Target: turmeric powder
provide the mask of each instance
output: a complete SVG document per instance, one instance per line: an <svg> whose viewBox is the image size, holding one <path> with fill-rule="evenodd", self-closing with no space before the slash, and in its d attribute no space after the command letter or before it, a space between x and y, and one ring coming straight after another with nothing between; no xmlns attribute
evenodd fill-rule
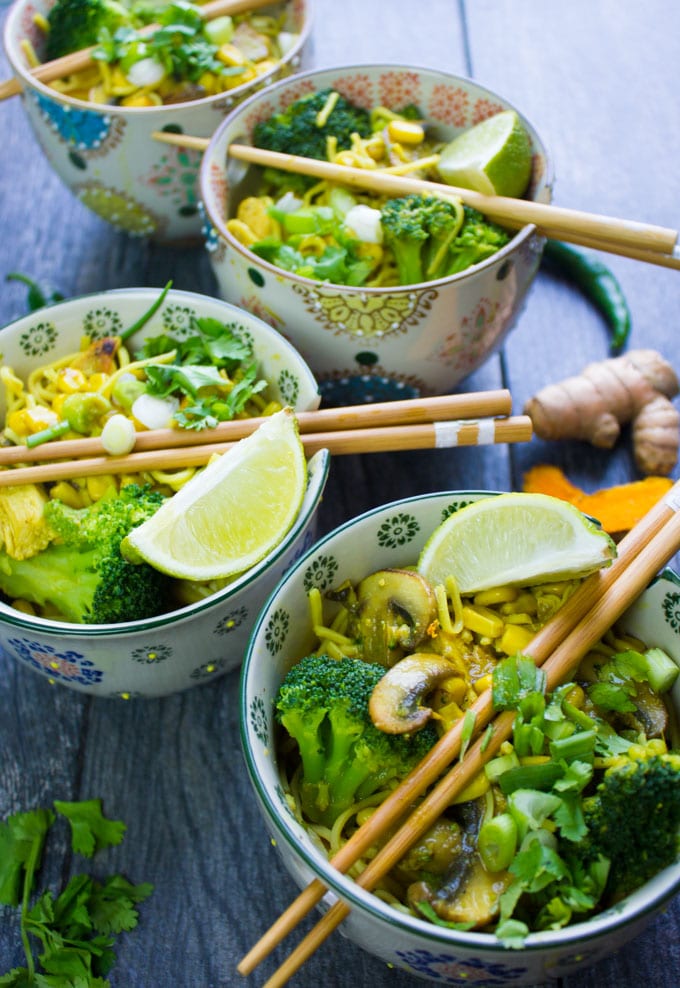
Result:
<svg viewBox="0 0 680 988"><path fill-rule="evenodd" d="M599 521L603 529L615 539L620 538L636 524L673 486L673 481L666 477L650 476L638 481L602 489L588 493L571 483L559 467L539 463L524 475L523 488L525 492L548 494L569 502L585 513Z"/></svg>
<svg viewBox="0 0 680 988"><path fill-rule="evenodd" d="M583 439L597 447L609 449L615 445L623 425L631 423L634 456L637 468L645 475L668 475L676 464L680 437L680 415L670 400L680 392L680 383L672 366L654 350L633 350L621 356L588 365L579 375L545 387L526 403L524 411L531 418L536 436L545 439Z"/></svg>

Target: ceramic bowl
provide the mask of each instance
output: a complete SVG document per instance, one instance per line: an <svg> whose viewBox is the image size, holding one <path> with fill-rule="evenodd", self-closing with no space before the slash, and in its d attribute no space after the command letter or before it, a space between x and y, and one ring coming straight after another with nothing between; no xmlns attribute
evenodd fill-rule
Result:
<svg viewBox="0 0 680 988"><path fill-rule="evenodd" d="M241 702L242 738L249 775L266 825L294 882L301 888L316 876L330 890L321 904L325 910L338 897L352 909L342 926L343 934L376 957L415 976L448 985L534 985L559 979L597 962L632 939L680 888L680 862L670 867L624 901L591 920L562 930L529 935L524 950L506 950L493 935L444 929L396 911L337 872L317 849L286 803L274 755L273 699L292 659L304 656L313 646L306 593L313 586L323 591L348 579L354 582L375 569L414 564L427 536L450 512L490 492L444 492L402 500L369 511L325 536L291 570L270 597L254 629L243 666ZM623 627L646 642L660 646L680 662L680 579L664 570L623 618ZM676 710L680 709L680 680L673 693Z"/></svg>
<svg viewBox="0 0 680 988"><path fill-rule="evenodd" d="M55 683L98 696L157 696L169 694L210 680L240 665L251 626L269 593L296 558L313 543L316 532L316 515L328 472L328 457L324 450L310 461L308 488L297 520L281 544L254 568L208 599L153 618L113 625L84 625L58 622L29 616L0 601L0 646L20 662ZM138 288L113 291L77 298L40 310L0 330L1 360L22 377L34 368L79 349L82 334L95 338L119 333L145 313L160 293L157 289ZM172 329L176 335L188 335L192 316L209 317L228 323L238 334L250 341L264 377L271 382L275 397L299 411L319 406L318 388L310 370L287 341L260 320L224 302L193 293L171 290L160 308L142 331L129 340L132 351L147 337ZM4 422L4 388L0 400L0 421Z"/></svg>
<svg viewBox="0 0 680 988"><path fill-rule="evenodd" d="M101 105L71 98L36 80L28 70L21 42L27 38L40 55L43 35L34 24L33 15L47 13L56 0L16 0L8 13L4 33L4 45L11 69L22 84L24 106L35 134L52 168L80 201L107 222L133 236L148 237L161 242L184 244L201 241L201 224L197 208L200 152L157 142L150 136L155 130L209 137L229 111L249 94L298 67L310 32L312 0L290 0L287 4L288 28L298 39L275 68L251 81L219 95L165 106L131 108Z"/></svg>
<svg viewBox="0 0 680 988"><path fill-rule="evenodd" d="M494 256L460 274L428 283L396 288L357 288L330 285L281 271L244 248L226 228L226 222L249 186L243 165L233 160L227 165L230 143L252 143L253 126L305 94L331 87L366 109L382 104L396 110L414 102L443 141L502 109L514 109L508 101L475 82L435 70L394 65L360 65L304 72L246 100L220 124L204 156L200 180L201 200L206 212L206 237L221 296L259 315L290 337L317 375L325 404L339 404L447 393L495 352L516 321L540 262L543 240L535 235L534 226L525 226ZM550 201L553 170L545 146L531 124L522 116L533 146L533 171L528 196L535 200Z"/></svg>

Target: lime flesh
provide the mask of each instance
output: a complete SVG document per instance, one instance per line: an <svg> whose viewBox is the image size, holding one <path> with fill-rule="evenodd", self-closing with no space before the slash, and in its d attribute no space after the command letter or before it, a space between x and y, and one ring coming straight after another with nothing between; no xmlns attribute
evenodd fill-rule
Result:
<svg viewBox="0 0 680 988"><path fill-rule="evenodd" d="M516 112L507 110L490 117L462 133L446 146L441 153L437 166L442 181L450 185L473 190L488 195L520 197L525 193L530 180L532 164L532 151L529 137Z"/></svg>
<svg viewBox="0 0 680 988"><path fill-rule="evenodd" d="M616 554L614 541L594 523L567 502L547 495L517 493L494 496L470 504L449 516L431 535L420 555L418 570L433 585L443 584L448 577L453 577L460 592L465 593L508 585L531 585L548 581L572 579L583 576L609 564Z"/></svg>

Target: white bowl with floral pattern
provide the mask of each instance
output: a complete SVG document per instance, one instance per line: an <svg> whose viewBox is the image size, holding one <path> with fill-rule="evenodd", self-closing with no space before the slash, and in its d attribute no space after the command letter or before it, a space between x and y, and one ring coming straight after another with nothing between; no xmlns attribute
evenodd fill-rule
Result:
<svg viewBox="0 0 680 988"><path fill-rule="evenodd" d="M339 898L352 909L341 927L346 937L388 964L417 977L447 985L528 986L560 979L601 960L634 938L680 889L680 862L671 866L619 904L589 920L558 931L530 934L521 950L508 950L491 934L461 932L440 927L397 911L332 868L291 811L277 767L273 702L282 679L292 662L306 655L314 645L306 593L315 586L322 592L347 580L354 583L376 569L414 565L427 537L451 512L494 492L461 491L437 493L397 501L364 513L323 537L289 572L270 597L255 626L244 660L241 683L242 740L250 779L267 828L294 883L301 888L317 877L329 890L319 907L323 912ZM624 616L621 627L649 644L660 646L680 663L680 578L665 569ZM680 711L680 679L672 695L675 709Z"/></svg>
<svg viewBox="0 0 680 988"><path fill-rule="evenodd" d="M40 56L44 37L33 21L35 13L45 15L56 0L17 0L8 12L4 33L4 45L12 70L21 84L24 107L35 134L52 168L80 201L107 222L132 236L148 237L160 242L184 244L201 241L201 223L198 211L198 174L202 155L197 150L160 143L150 136L156 130L209 138L220 121L245 97L298 67L311 30L312 0L288 0L286 29L297 38L276 67L250 81L221 94L169 105L150 107L107 106L72 98L33 78L28 68L21 41L28 39Z"/></svg>
<svg viewBox="0 0 680 988"><path fill-rule="evenodd" d="M0 646L17 661L50 680L78 691L106 697L157 696L173 693L211 680L240 665L251 628L268 594L296 559L313 543L316 533L316 515L329 470L329 455L323 451L310 460L308 485L301 510L291 530L277 548L253 568L208 598L150 619L111 625L88 625L58 622L26 614L0 601ZM1 361L23 379L31 370L78 350L83 334L95 338L117 334L136 322L160 295L159 289L139 288L110 291L72 299L37 311L0 329ZM189 292L170 290L160 308L128 344L132 352L148 337L171 331L176 337L189 335L192 316L213 318L229 325L236 334L251 343L262 376L270 382L273 397L299 411L318 408L319 398L316 382L308 367L286 340L255 317L222 301ZM5 422L4 388L0 397L0 422Z"/></svg>
<svg viewBox="0 0 680 988"><path fill-rule="evenodd" d="M291 339L317 375L325 404L344 404L447 393L496 351L517 319L540 262L543 242L530 225L517 232L506 246L485 261L458 274L431 282L395 288L357 288L331 285L282 271L248 251L225 226L236 207L245 170L240 162L227 160L230 143L251 144L254 126L305 94L331 87L367 110L381 104L395 110L416 103L441 140L450 140L461 131L499 111L514 108L506 99L470 80L431 69L391 65L360 65L308 71L282 81L243 102L220 124L204 156L200 180L201 203L205 210L207 245L222 297L263 317ZM550 201L553 170L545 147L533 126L520 114L533 146L533 168L528 197L538 201Z"/></svg>

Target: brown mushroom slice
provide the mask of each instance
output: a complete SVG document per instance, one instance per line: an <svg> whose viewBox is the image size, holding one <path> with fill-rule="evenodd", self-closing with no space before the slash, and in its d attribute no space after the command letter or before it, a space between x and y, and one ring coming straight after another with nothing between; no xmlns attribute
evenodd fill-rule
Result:
<svg viewBox="0 0 680 988"><path fill-rule="evenodd" d="M626 728L644 733L647 738L657 738L664 737L668 728L668 711L663 698L654 692L645 682L636 683L635 695L630 699L635 706L635 711L618 715L618 719Z"/></svg>
<svg viewBox="0 0 680 988"><path fill-rule="evenodd" d="M369 701L369 714L375 726L384 733L395 734L413 733L423 727L431 717L432 711L429 707L422 705L422 700L442 682L453 675L456 671L448 660L434 653L415 653L402 659L389 669L374 688Z"/></svg>
<svg viewBox="0 0 680 988"><path fill-rule="evenodd" d="M424 638L437 613L437 604L434 591L425 579L414 570L384 569L371 574L359 583L353 625L357 638L361 641L364 660L390 666L406 652L413 651Z"/></svg>
<svg viewBox="0 0 680 988"><path fill-rule="evenodd" d="M512 880L512 875L506 871L491 873L486 870L477 856L471 863L466 873L465 879L452 898L443 895L444 889L440 890L431 900L432 907L439 917L448 922L469 924L476 929L485 928L497 918L500 906L500 898Z"/></svg>

